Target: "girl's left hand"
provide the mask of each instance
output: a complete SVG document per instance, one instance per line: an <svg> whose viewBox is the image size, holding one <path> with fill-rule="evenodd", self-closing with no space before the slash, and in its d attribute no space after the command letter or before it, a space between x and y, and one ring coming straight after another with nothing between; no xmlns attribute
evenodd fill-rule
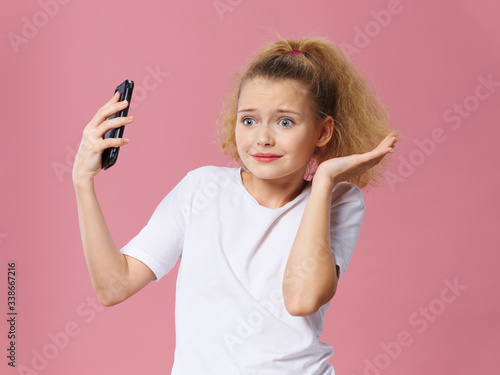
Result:
<svg viewBox="0 0 500 375"><path fill-rule="evenodd" d="M374 150L361 154L356 154L348 156L335 158L324 161L318 167L314 178L321 177L326 177L335 184L339 182L354 178L366 172L371 168L379 163L384 157L388 153L392 152L398 139L397 136L397 132L392 132L384 138Z"/></svg>

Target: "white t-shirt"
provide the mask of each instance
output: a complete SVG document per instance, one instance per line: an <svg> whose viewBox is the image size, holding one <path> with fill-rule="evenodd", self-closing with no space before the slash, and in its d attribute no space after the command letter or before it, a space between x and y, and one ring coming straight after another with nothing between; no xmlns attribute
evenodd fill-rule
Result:
<svg viewBox="0 0 500 375"><path fill-rule="evenodd" d="M326 361L333 355L333 347L318 340L323 328L323 316L330 302L324 305L314 315L303 317L290 315L283 304L282 283L286 264L311 188L311 183L292 201L277 209L261 206L242 184L241 168L206 166L189 172L160 202L146 226L120 251L145 263L155 273L157 282L172 269L181 257L176 287L175 317L176 345L172 375L212 374L265 375L277 374L298 375L334 374L333 366ZM362 193L358 186L342 181L332 190L331 219L331 245L342 276L346 271L356 244L364 212L364 202Z"/></svg>

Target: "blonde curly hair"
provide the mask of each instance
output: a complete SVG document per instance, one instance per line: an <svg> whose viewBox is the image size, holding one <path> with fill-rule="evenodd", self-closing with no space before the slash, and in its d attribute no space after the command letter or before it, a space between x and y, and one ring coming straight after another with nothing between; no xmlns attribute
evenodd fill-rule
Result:
<svg viewBox="0 0 500 375"><path fill-rule="evenodd" d="M324 37L303 37L297 40L287 39L279 37L276 41L268 43L254 55L253 59L233 75L230 81L222 109L217 120L217 141L224 153L232 157L235 162L242 165L236 146L235 133L239 97L242 86L248 81L258 77L278 81L288 79L299 81L306 87L316 110L317 119L321 120L330 115L335 120L334 132L328 144L315 150L306 174L314 174L315 169L321 162L333 158L368 152L375 148L385 136L394 130L390 126L388 111L368 84L366 79L350 59L336 44ZM350 181L362 189L367 185L378 186L377 181L382 175L381 169L385 167L389 154L378 164L363 174ZM293 50L298 50L303 53L288 54Z"/></svg>

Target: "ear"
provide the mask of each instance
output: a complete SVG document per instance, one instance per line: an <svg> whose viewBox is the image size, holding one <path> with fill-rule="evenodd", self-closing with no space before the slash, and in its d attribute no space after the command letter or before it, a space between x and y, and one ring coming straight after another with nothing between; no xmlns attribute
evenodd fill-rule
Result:
<svg viewBox="0 0 500 375"><path fill-rule="evenodd" d="M322 147L326 145L330 140L333 134L334 125L334 121L332 117L331 116L327 116L321 123L317 142L316 141L316 146L318 147Z"/></svg>

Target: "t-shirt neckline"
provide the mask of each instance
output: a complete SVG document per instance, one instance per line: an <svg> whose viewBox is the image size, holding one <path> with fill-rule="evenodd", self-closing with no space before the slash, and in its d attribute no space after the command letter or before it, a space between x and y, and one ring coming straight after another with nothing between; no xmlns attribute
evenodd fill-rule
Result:
<svg viewBox="0 0 500 375"><path fill-rule="evenodd" d="M276 208L272 208L261 205L246 188L243 183L241 174L243 170L248 171L242 167L237 167L239 168L235 168L236 180L247 196L251 199L254 204L263 209L271 211L277 211L285 209L296 202L304 196L311 188L311 183L307 184L305 188L301 192L300 194L291 201L287 203L283 206Z"/></svg>

